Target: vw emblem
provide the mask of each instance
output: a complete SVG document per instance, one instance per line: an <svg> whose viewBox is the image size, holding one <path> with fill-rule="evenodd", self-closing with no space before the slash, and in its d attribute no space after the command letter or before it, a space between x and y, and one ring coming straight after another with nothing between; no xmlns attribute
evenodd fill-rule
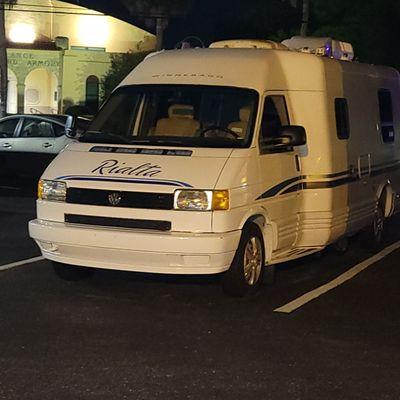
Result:
<svg viewBox="0 0 400 400"><path fill-rule="evenodd" d="M108 200L109 204L113 206L117 206L121 201L122 197L121 193L117 192L113 192L108 195Z"/></svg>

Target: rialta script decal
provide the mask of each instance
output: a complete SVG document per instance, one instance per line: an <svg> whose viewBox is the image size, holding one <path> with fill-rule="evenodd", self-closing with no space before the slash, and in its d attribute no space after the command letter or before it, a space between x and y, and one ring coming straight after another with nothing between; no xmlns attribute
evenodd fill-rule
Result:
<svg viewBox="0 0 400 400"><path fill-rule="evenodd" d="M163 171L160 166L149 163L142 164L138 166L127 166L125 162L120 163L116 160L111 159L104 161L97 167L90 172L97 173L101 175L107 175L118 174L130 176L145 177L152 177L159 174Z"/></svg>

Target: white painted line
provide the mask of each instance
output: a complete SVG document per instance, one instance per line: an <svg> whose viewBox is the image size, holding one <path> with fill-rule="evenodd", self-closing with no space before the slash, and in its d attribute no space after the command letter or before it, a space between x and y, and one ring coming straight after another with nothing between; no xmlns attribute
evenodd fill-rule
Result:
<svg viewBox="0 0 400 400"><path fill-rule="evenodd" d="M0 271L2 271L10 269L21 266L27 264L37 262L45 259L44 258L43 256L37 256L39 257L35 257L28 259L23 260L0 266Z"/></svg>
<svg viewBox="0 0 400 400"><path fill-rule="evenodd" d="M399 242L394 243L375 255L360 263L328 283L317 288L301 296L287 304L274 310L274 312L286 313L290 313L331 290L349 280L370 266L384 258L391 253L399 249L400 249L400 240Z"/></svg>
<svg viewBox="0 0 400 400"><path fill-rule="evenodd" d="M20 188L9 186L0 186L0 189L5 190L13 190L18 191L19 189Z"/></svg>

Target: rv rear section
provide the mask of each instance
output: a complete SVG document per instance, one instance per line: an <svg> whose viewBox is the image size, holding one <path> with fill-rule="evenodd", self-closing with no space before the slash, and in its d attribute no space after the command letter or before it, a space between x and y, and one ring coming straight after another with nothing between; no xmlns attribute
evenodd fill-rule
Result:
<svg viewBox="0 0 400 400"><path fill-rule="evenodd" d="M229 41L214 45L209 49L191 49L163 51L150 56L125 79L102 108L86 133L62 152L46 170L39 184L36 219L29 224L30 234L37 242L45 258L53 261L59 274L69 279L82 278L91 267L159 273L186 274L208 274L223 273L223 285L229 293L240 295L256 290L261 284L265 266L272 271L274 264L307 255L365 229L369 230L371 240L378 242L382 234L385 220L398 210L400 187L400 150L399 146L400 84L398 72L392 69L336 60L319 49L294 51L281 44ZM343 60L351 58L344 50L340 53ZM335 52L349 47L336 45Z"/></svg>

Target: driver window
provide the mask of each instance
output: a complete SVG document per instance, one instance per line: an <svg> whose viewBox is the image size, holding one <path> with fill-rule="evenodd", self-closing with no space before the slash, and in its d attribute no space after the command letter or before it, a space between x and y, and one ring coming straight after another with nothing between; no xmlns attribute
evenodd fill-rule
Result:
<svg viewBox="0 0 400 400"><path fill-rule="evenodd" d="M275 95L273 96L268 96L265 100L263 114L260 131L260 147L262 150L266 150L266 147L271 144L271 139L278 138L280 135L280 130L282 126L290 125L287 109L285 97L280 95Z"/></svg>

